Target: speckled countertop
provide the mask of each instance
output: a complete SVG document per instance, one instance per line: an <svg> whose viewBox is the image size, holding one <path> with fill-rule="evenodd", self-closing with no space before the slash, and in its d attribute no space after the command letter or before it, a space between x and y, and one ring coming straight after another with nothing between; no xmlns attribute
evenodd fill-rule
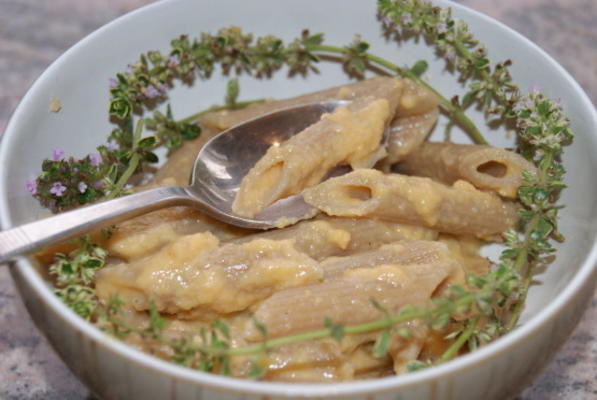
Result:
<svg viewBox="0 0 597 400"><path fill-rule="evenodd" d="M44 1L34 0L0 0L0 133L4 130L10 116L27 89L46 67L63 52L81 38L105 23L150 1L144 0L107 0L97 1L63 0ZM560 62L586 90L593 102L597 102L597 0L463 0L459 2L485 13L505 23L537 43ZM30 320L15 288L7 268L0 267L0 399L60 399L69 400L90 399L90 393L70 372L57 356ZM595 332L597 325L597 296L595 296L576 330L551 363L520 396L517 400L597 399L597 343Z"/></svg>

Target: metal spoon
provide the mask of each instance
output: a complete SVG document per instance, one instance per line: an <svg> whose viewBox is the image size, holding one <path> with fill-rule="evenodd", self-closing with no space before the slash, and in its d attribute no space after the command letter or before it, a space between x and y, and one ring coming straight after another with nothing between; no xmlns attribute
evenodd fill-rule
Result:
<svg viewBox="0 0 597 400"><path fill-rule="evenodd" d="M243 178L272 144L282 142L319 120L322 114L331 112L338 106L347 104L347 101L329 101L300 106L277 111L236 126L219 134L206 143L196 158L189 186L165 186L84 207L23 225L0 233L0 263L50 244L58 242L162 208L181 205L193 207L223 222L245 228L266 229L274 227L276 220L282 217L299 220L313 216L313 208L304 202L301 195L292 196L274 203L252 219L240 217L231 210L231 206ZM340 167L332 175L344 173L348 169ZM382 142L387 143L387 129Z"/></svg>

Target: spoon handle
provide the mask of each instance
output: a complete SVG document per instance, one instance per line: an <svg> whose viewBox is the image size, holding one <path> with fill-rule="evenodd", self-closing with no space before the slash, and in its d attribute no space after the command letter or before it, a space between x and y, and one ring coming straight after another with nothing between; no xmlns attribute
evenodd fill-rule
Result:
<svg viewBox="0 0 597 400"><path fill-rule="evenodd" d="M142 214L169 206L193 204L197 202L189 197L185 187L175 186L165 186L84 207L23 225L0 233L0 264L17 256L40 248L46 245L73 238L94 229L105 227Z"/></svg>

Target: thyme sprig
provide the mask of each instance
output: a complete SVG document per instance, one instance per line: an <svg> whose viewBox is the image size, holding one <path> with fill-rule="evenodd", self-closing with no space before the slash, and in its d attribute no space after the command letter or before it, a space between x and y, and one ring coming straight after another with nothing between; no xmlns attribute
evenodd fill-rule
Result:
<svg viewBox="0 0 597 400"><path fill-rule="evenodd" d="M572 141L573 135L559 105L535 90L524 97L512 80L508 68L510 60L492 64L485 49L472 34L464 22L454 20L449 9L442 9L422 0L378 0L378 12L386 33L399 35L408 32L426 37L459 75L458 79L468 85L466 95L448 100L419 78L426 66L423 60L411 68L402 67L368 52L370 46L358 36L347 46L335 46L324 43L323 35L303 31L300 37L286 45L277 37L267 36L256 39L235 27L222 29L216 35L204 34L193 40L184 35L172 42L172 48L166 56L154 51L146 54L112 81L110 114L120 122L106 143L98 148L98 157L90 156L80 160L67 159L59 152L44 164L41 178L27 186L46 205L58 211L119 190L142 163L156 161L151 150L161 145L174 148L198 132L189 126L205 111L175 122L169 106L165 114L155 111L152 117L142 117L142 112L167 99L167 91L176 79L190 84L197 78L208 78L218 64L225 73L251 73L257 76L269 76L286 66L290 74L314 72L323 55L339 54L347 73L360 77L372 66L380 67L394 74L412 79L438 93L442 108L479 143L487 143L476 127L466 116L465 111L475 103L484 110L488 119L495 115L515 122L518 136L518 151L537 166L537 173L525 173L518 195L521 204L519 228L504 233L506 247L497 264L484 276L468 275L466 286L455 285L429 309L405 308L394 313L383 310L384 318L363 324L345 325L326 319L323 329L283 337L268 338L267 327L255 322L264 339L260 343L239 347L231 346L225 323L216 322L199 334L200 342L185 338L170 339L164 335L165 324L152 302L149 327L141 329L128 325L121 315L122 302L116 301L98 308L92 289L85 285L95 267L87 271L85 259L94 257L97 248L84 243L79 252L58 258L52 269L63 286L59 295L84 317L96 319L100 325L118 337L124 337L132 333L170 348L170 359L183 365L208 371L229 373L231 356L256 356L249 375L260 378L264 372L260 356L278 347L303 341L331 337L341 342L346 335L368 332L380 332L374 348L377 356L387 353L390 335L409 336L399 324L419 318L435 329L451 328L448 337L453 343L438 360L421 360L410 364L408 369L415 370L452 359L467 347L471 351L516 327L534 273L538 267L547 263L554 251L553 241L563 240L557 229L558 195L564 185L562 181L564 170L560 160L563 147ZM246 104L237 101L239 85L233 79L229 85L225 105L214 109L241 107ZM156 134L148 137L141 137L142 122ZM133 131L133 119L138 115L137 129ZM86 192L90 187L98 193ZM82 182L79 192L73 191Z"/></svg>
<svg viewBox="0 0 597 400"><path fill-rule="evenodd" d="M507 68L511 65L510 59L493 65L487 55L487 50L473 35L464 21L453 20L450 8L444 9L422 0L378 0L378 6L379 16L386 34L403 36L409 33L425 36L427 40L433 43L438 53L442 55L447 62L459 72L459 80L469 84L467 93L460 99L456 97L452 98L452 103L457 109L464 110L477 102L486 113L498 115L503 118L514 118L513 108L520 98L520 93Z"/></svg>
<svg viewBox="0 0 597 400"><path fill-rule="evenodd" d="M74 250L68 255L57 253L54 257L54 263L50 265L49 270L50 275L55 277L55 294L65 303L78 314L86 319L91 319L95 312L98 305L94 290L89 286L93 281L96 271L104 266L108 252L96 244L88 236L84 236L79 239L79 247Z"/></svg>

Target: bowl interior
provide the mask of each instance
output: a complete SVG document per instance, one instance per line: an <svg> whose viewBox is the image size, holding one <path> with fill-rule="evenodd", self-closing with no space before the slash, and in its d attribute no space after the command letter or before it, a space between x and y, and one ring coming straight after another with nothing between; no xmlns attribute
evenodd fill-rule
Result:
<svg viewBox="0 0 597 400"><path fill-rule="evenodd" d="M431 65L425 76L447 98L462 92L462 87L429 47L422 42L408 41L399 46L396 42L383 39L380 24L376 19L375 1L350 2L349 8L343 0L285 2L282 8L276 0L255 0L251 2L224 0L216 2L176 0L155 4L128 15L104 27L72 48L53 64L33 86L16 111L4 135L0 152L0 220L4 229L33 220L45 213L26 191L24 182L38 174L42 159L49 157L53 149L60 148L68 155L84 156L104 141L112 128L108 119L108 79L123 70L143 52L156 49L167 51L170 39L182 34L196 35L202 31L216 32L221 27L236 25L257 36L274 34L288 41L299 36L302 29L308 28L313 32L325 32L327 43L339 45L349 44L356 32L371 43L371 51L400 65L410 65L423 58ZM577 136L573 145L566 149L564 160L568 173L565 179L568 186L562 198L561 229L568 241L558 246L557 260L536 278L538 284L532 287L522 322L541 317L541 311L566 288L581 268L590 268L594 260L587 260L597 237L597 185L588 184L597 173L597 144L595 111L587 97L567 73L541 50L519 35L489 18L449 2L457 17L466 19L475 35L487 46L492 60L514 59L513 77L524 91L537 83L550 98L560 98ZM349 80L338 63L323 63L318 66L319 72L303 76L288 77L284 69L269 79L257 79L244 74L240 78L242 100L270 97L285 97L341 84ZM193 87L178 85L170 96L176 118L180 118L223 101L227 77L216 71L209 80L197 81ZM505 146L513 144L502 128L485 132L492 145ZM59 98L63 109L56 114L49 111L50 97ZM441 140L446 120L443 116L434 133L435 140ZM472 109L469 114L479 125L484 126L482 115ZM39 279L30 264L25 262L26 272L32 280ZM455 140L468 141L462 133L456 131ZM46 298L53 296L49 289L42 289ZM494 248L488 251L495 256L499 251Z"/></svg>

